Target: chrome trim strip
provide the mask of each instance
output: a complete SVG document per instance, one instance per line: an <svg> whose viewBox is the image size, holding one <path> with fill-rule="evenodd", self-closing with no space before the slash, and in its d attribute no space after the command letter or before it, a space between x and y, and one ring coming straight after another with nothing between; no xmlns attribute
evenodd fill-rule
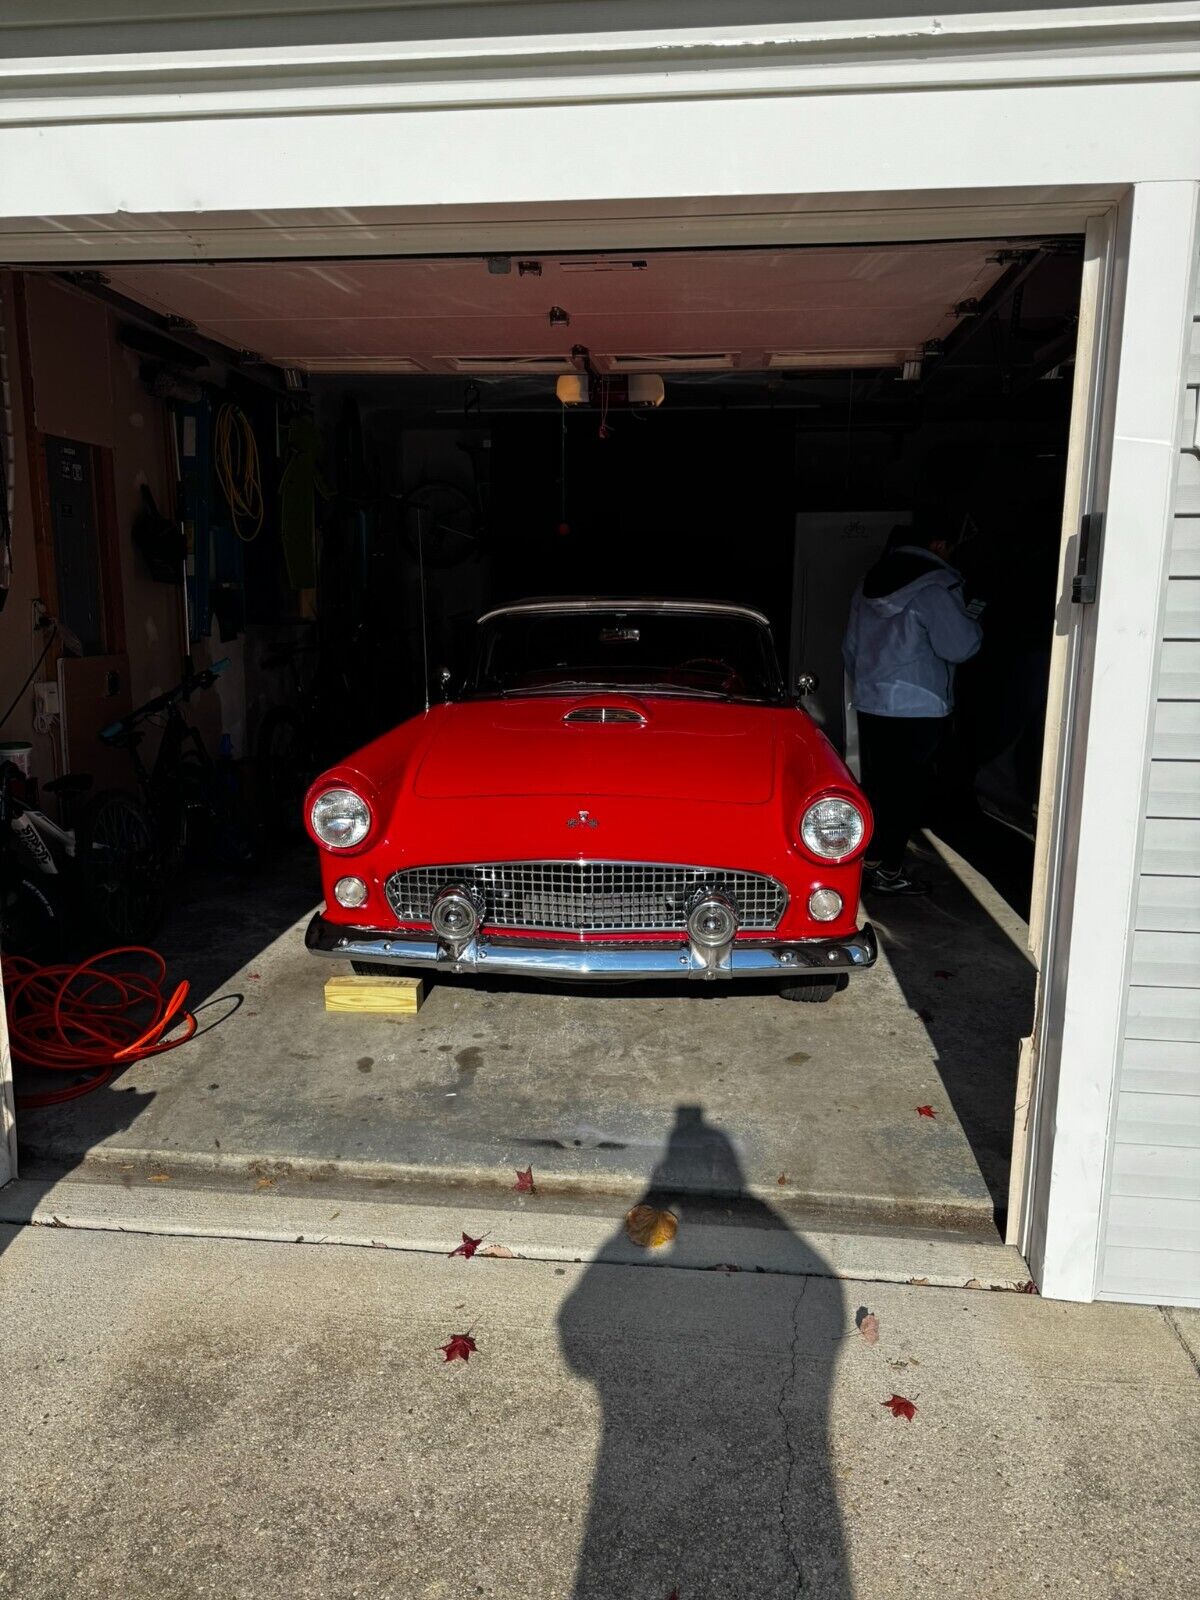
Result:
<svg viewBox="0 0 1200 1600"><path fill-rule="evenodd" d="M770 624L766 615L751 607L724 602L643 597L635 598L603 598L564 597L532 599L493 609L481 615L478 620L480 624L502 616L572 612L638 611L645 612L673 612L743 616L759 622L769 628Z"/></svg>
<svg viewBox="0 0 1200 1600"><path fill-rule="evenodd" d="M515 945L474 938L456 959L433 939L419 939L330 923L317 912L305 932L307 949L319 955L413 969L437 969L449 973L494 973L507 976L592 979L622 981L673 978L803 977L823 971L833 973L860 971L873 965L877 957L877 939L870 924L844 939L823 939L759 945L733 944L728 962L717 971L697 958L686 943L648 948L614 947L605 942L553 945Z"/></svg>

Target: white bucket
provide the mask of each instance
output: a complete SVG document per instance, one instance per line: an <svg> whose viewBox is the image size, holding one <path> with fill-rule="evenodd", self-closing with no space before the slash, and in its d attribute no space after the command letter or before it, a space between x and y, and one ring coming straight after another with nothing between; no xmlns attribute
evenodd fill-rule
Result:
<svg viewBox="0 0 1200 1600"><path fill-rule="evenodd" d="M12 762L24 777L30 778L33 748L29 741L0 741L0 763L7 761Z"/></svg>

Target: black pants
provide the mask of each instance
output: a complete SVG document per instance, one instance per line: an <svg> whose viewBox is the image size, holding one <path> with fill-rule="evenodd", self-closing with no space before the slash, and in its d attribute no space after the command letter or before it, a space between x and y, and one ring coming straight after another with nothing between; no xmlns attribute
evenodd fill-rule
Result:
<svg viewBox="0 0 1200 1600"><path fill-rule="evenodd" d="M866 855L888 873L900 870L909 838L921 825L930 794L934 765L949 719L945 717L892 717L858 712L858 722L864 790L875 814L875 830Z"/></svg>

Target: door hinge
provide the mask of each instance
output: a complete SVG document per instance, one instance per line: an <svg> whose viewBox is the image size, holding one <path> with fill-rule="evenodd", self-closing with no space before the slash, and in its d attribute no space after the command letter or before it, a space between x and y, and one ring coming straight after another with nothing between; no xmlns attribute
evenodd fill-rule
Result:
<svg viewBox="0 0 1200 1600"><path fill-rule="evenodd" d="M1081 520L1076 571L1072 582L1071 599L1074 604L1094 604L1097 598L1104 520L1104 514L1096 512L1084 515Z"/></svg>

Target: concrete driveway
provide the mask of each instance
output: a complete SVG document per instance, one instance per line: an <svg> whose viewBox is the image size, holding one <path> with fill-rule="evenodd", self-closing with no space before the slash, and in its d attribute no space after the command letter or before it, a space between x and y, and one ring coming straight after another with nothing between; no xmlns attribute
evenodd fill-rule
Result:
<svg viewBox="0 0 1200 1600"><path fill-rule="evenodd" d="M5 1415L0 1500L0 1593L26 1600L488 1600L755 1600L1077 1595L1093 1600L1179 1600L1194 1594L1200 1412L1195 1315L1131 1306L1058 1304L1023 1295L625 1266L602 1257L588 1266L313 1246L0 1227L0 1342L5 1352ZM468 1362L445 1363L439 1347L468 1330L478 1347ZM876 1345L855 1331L860 1306L878 1316ZM916 1404L909 1421L886 1407L893 1392Z"/></svg>
<svg viewBox="0 0 1200 1600"><path fill-rule="evenodd" d="M1029 1027L1033 980L1019 920L965 864L929 853L938 891L929 901L885 905L876 917L885 956L828 1005L791 1005L769 992L689 986L551 990L454 980L435 983L418 1017L401 1019L325 1014L321 987L334 966L306 954L301 935L316 895L307 852L277 870L183 901L161 943L173 976L189 976L204 1032L183 1049L135 1066L109 1088L67 1105L20 1116L23 1158L69 1169L84 1161L156 1167L175 1176L199 1169L222 1172L239 1185L289 1173L508 1188L515 1169L532 1165L543 1191L637 1196L653 1171L677 1193L756 1195L778 1205L887 1225L988 1231L1006 1186L1018 1039Z"/></svg>

